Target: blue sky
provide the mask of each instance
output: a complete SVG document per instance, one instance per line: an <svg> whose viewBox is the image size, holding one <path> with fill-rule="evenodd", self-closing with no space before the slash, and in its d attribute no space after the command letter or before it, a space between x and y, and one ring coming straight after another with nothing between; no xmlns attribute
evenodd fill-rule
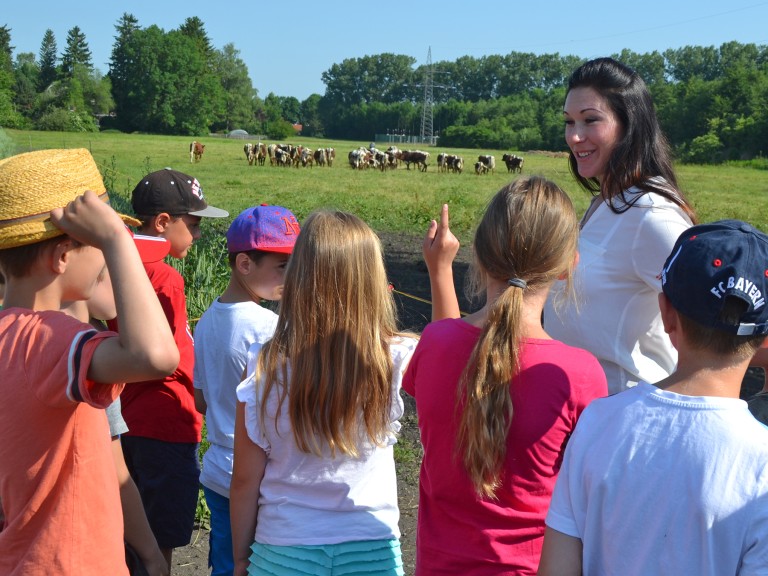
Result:
<svg viewBox="0 0 768 576"><path fill-rule="evenodd" d="M60 53L64 49L68 30L77 25L85 34L97 69L106 74L115 34L115 25L125 11L134 15L142 28L155 24L167 31L179 27L187 17L199 16L215 48L232 42L247 66L254 85L262 99L270 93L304 99L312 93L325 93L320 74L345 59L388 52L412 56L420 64L426 63L429 48L433 61L453 61L464 55L476 57L517 52L570 54L587 58L614 54L625 48L641 53L687 46L719 46L727 41L768 45L768 1L742 0L699 0L692 2L649 0L636 3L596 0L587 3L532 0L524 2L417 1L331 0L250 0L235 2L228 0L168 0L117 2L110 0L63 2L59 0L6 0L0 15L0 24L9 26L15 53L32 52L37 55L46 29L53 30Z"/></svg>

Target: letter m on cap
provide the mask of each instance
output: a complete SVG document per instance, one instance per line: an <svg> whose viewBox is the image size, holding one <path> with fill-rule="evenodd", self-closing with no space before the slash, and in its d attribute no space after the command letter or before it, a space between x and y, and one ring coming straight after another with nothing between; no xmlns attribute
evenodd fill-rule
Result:
<svg viewBox="0 0 768 576"><path fill-rule="evenodd" d="M285 231L286 235L298 235L300 231L300 227L297 221L294 216L288 217L281 217L285 225Z"/></svg>

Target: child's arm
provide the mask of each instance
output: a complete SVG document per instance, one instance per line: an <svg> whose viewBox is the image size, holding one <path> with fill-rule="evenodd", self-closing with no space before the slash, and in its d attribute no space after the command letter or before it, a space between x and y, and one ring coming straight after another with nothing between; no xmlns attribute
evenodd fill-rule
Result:
<svg viewBox="0 0 768 576"><path fill-rule="evenodd" d="M551 528L546 527L541 559L538 571L538 576L582 576L582 541L578 538L572 537Z"/></svg>
<svg viewBox="0 0 768 576"><path fill-rule="evenodd" d="M446 318L460 318L460 311L454 285L452 264L459 248L459 241L450 230L449 221L448 204L443 204L441 211L440 222L432 220L423 242L423 255L429 273L432 298L432 320L434 321Z"/></svg>
<svg viewBox="0 0 768 576"><path fill-rule="evenodd" d="M105 339L96 349L88 369L88 378L97 382L132 382L161 377L173 372L179 361L179 353L162 309L144 269L133 241L118 215L92 192L88 191L64 207L51 211L51 219L54 224L76 240L102 250L112 281L120 324L120 331L118 337Z"/></svg>
<svg viewBox="0 0 768 576"><path fill-rule="evenodd" d="M129 473L124 459L119 437L114 437L112 441L113 458L115 463L120 489L120 495L124 521L124 538L134 549L141 558L149 576L166 576L171 572L152 532L145 513L139 492Z"/></svg>
<svg viewBox="0 0 768 576"><path fill-rule="evenodd" d="M195 407L198 413L205 415L207 411L207 403L205 399L203 391L198 388L194 388L194 397Z"/></svg>
<svg viewBox="0 0 768 576"><path fill-rule="evenodd" d="M250 547L254 540L257 518L260 486L266 466L267 456L263 449L251 441L247 433L245 422L245 403L238 402L236 415L234 449L235 454L232 479L230 489L230 514L232 534L234 564L235 564L234 576L245 576L249 565Z"/></svg>

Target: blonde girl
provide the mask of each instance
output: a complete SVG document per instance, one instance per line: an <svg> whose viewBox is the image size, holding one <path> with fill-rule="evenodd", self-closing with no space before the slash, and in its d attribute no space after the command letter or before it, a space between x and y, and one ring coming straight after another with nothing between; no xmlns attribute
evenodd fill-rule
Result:
<svg viewBox="0 0 768 576"><path fill-rule="evenodd" d="M554 183L536 176L517 180L501 189L491 200L475 233L473 271L477 291L485 296L484 307L463 319L449 318L427 325L404 379L403 388L415 397L424 452L420 478L416 574L498 575L536 573L545 526L544 520L565 444L582 410L593 398L606 395L606 381L600 365L591 354L551 339L542 328L541 313L550 288L557 279L568 279L577 260L578 222L570 199ZM431 278L438 279L450 258L437 258L426 249ZM449 235L446 211L440 228L434 222L429 235L437 241Z"/></svg>
<svg viewBox="0 0 768 576"><path fill-rule="evenodd" d="M403 574L399 543L398 512L393 446L403 408L399 393L402 375L417 341L397 334L394 304L388 286L379 239L363 221L351 214L335 211L318 211L309 216L300 233L286 271L284 290L275 335L269 343L250 348L246 380L238 387L234 468L231 491L231 516L236 574Z"/></svg>

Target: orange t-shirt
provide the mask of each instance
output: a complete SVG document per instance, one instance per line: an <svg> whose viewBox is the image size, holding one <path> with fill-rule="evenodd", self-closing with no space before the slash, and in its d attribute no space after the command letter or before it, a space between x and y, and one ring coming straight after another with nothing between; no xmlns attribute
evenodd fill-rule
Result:
<svg viewBox="0 0 768 576"><path fill-rule="evenodd" d="M94 351L103 338L115 336L111 331L98 333L90 327L60 312L38 312L17 308L0 311L0 477L0 498L5 516L5 525L0 535L0 574L32 576L53 574L87 576L128 575L124 557L123 526L118 483L110 446L110 437L104 408L118 396L124 385L100 384L87 380L86 375Z"/></svg>

